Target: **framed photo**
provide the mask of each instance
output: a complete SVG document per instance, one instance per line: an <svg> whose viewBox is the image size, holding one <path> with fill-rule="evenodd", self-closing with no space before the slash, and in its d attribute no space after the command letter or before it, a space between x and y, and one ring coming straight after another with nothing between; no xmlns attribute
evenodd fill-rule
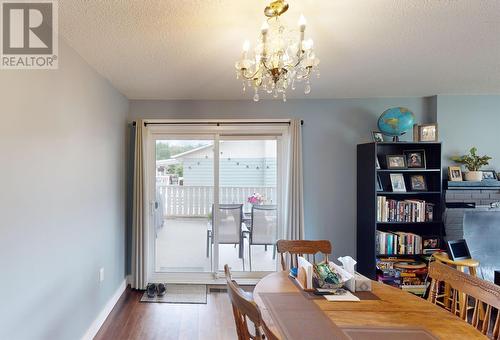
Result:
<svg viewBox="0 0 500 340"><path fill-rule="evenodd" d="M496 172L493 170L483 170L483 180L497 180L498 178Z"/></svg>
<svg viewBox="0 0 500 340"><path fill-rule="evenodd" d="M377 177L377 182L376 191L378 192L382 192L383 190L383 188L380 176L378 174Z"/></svg>
<svg viewBox="0 0 500 340"><path fill-rule="evenodd" d="M403 155L388 155L386 156L387 160L387 169L406 169L406 165L405 156Z"/></svg>
<svg viewBox="0 0 500 340"><path fill-rule="evenodd" d="M432 123L434 124L427 124L419 125L415 124L413 130L414 137L414 141L419 142L437 142L438 140L438 127L437 123Z"/></svg>
<svg viewBox="0 0 500 340"><path fill-rule="evenodd" d="M450 166L448 169L449 180L452 181L463 181L461 167L457 166Z"/></svg>
<svg viewBox="0 0 500 340"><path fill-rule="evenodd" d="M427 191L427 184L424 176L422 175L412 175L410 178L411 190L414 191Z"/></svg>
<svg viewBox="0 0 500 340"><path fill-rule="evenodd" d="M406 188L403 174L390 174L390 178L393 192L406 192Z"/></svg>
<svg viewBox="0 0 500 340"><path fill-rule="evenodd" d="M422 247L424 250L427 249L440 249L440 240L438 236L422 236Z"/></svg>
<svg viewBox="0 0 500 340"><path fill-rule="evenodd" d="M418 169L425 169L426 167L426 163L425 150L414 150L412 151L405 151L404 153L406 158L406 162L407 168Z"/></svg>
<svg viewBox="0 0 500 340"><path fill-rule="evenodd" d="M377 131L372 131L372 137L374 142L384 142L383 134L381 132Z"/></svg>
<svg viewBox="0 0 500 340"><path fill-rule="evenodd" d="M376 169L381 169L380 163L377 155L376 160Z"/></svg>

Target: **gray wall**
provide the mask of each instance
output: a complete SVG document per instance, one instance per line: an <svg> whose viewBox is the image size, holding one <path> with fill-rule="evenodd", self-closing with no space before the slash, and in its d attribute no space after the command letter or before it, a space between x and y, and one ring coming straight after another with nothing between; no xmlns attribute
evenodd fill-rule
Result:
<svg viewBox="0 0 500 340"><path fill-rule="evenodd" d="M125 135L128 101L81 59L74 51L61 40L60 47L60 69L56 71L0 71L1 132L0 137L0 290L3 294L0 306L0 339L80 339L125 278ZM105 267L105 281L99 285L98 272L101 267Z"/></svg>
<svg viewBox="0 0 500 340"><path fill-rule="evenodd" d="M485 169L494 169L500 173L500 95L489 95L447 96L439 95L437 98L437 107L440 139L443 141L443 163L446 167L454 164L448 159L452 156L463 155L473 146L477 146L480 155L487 154L493 158Z"/></svg>
<svg viewBox="0 0 500 340"><path fill-rule="evenodd" d="M286 103L271 100L255 103L250 100L244 101L130 101L130 120L141 118L282 118L296 117L304 119L303 140L306 237L313 239L325 238L332 241L335 257L345 255L356 255L356 143L371 141L371 131L375 129L378 116L386 109L393 106L405 106L415 112L418 122L429 122L431 118L429 115L431 98L383 98L378 99L328 100L290 100Z"/></svg>

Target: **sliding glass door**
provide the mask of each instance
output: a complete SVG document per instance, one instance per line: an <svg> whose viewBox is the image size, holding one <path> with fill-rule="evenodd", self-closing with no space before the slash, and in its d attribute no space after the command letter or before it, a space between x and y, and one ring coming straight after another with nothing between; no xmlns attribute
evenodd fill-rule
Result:
<svg viewBox="0 0 500 340"><path fill-rule="evenodd" d="M233 271L274 271L276 267L275 244L279 232L278 227L278 216L280 211L278 203L277 171L278 161L278 141L276 137L233 136L229 137L221 136L219 144L219 203L220 221L216 226L220 236L218 242L219 255L217 268L222 271L225 264L229 264ZM230 243L237 240L240 242L235 247Z"/></svg>
<svg viewBox="0 0 500 340"><path fill-rule="evenodd" d="M283 234L282 219L282 184L283 134L274 125L269 133L263 134L261 125L258 130L246 125L225 127L215 126L173 126L167 125L148 128L148 178L149 184L148 197L150 205L148 263L150 280L194 282L209 281L221 275L224 265L228 264L237 276L257 278L277 268L275 242Z"/></svg>
<svg viewBox="0 0 500 340"><path fill-rule="evenodd" d="M205 139L201 136L194 137L178 137L161 137L155 140L155 179L153 227L154 231L154 254L155 272L186 272L190 273L207 272L212 272L212 266L209 254L208 234L211 227L211 213L214 200L214 159L213 155L214 139Z"/></svg>

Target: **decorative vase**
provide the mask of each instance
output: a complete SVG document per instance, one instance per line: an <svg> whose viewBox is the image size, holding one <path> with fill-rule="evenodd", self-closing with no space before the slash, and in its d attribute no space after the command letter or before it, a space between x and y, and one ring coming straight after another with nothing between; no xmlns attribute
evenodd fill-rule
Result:
<svg viewBox="0 0 500 340"><path fill-rule="evenodd" d="M470 171L464 173L465 181L472 181L477 182L482 181L483 177L483 172L481 171Z"/></svg>

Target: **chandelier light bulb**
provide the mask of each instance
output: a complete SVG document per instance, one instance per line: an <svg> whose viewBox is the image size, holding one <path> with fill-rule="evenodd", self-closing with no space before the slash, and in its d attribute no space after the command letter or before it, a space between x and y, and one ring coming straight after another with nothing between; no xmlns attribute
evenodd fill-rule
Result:
<svg viewBox="0 0 500 340"><path fill-rule="evenodd" d="M267 33L269 29L269 25L267 21L264 21L261 27L261 32L263 35L267 34Z"/></svg>
<svg viewBox="0 0 500 340"><path fill-rule="evenodd" d="M302 13L301 15L298 22L299 27L301 31L304 31L306 27L307 23L306 19Z"/></svg>
<svg viewBox="0 0 500 340"><path fill-rule="evenodd" d="M249 40L245 40L243 44L243 52L245 52L245 53L249 51L250 47L250 42Z"/></svg>

